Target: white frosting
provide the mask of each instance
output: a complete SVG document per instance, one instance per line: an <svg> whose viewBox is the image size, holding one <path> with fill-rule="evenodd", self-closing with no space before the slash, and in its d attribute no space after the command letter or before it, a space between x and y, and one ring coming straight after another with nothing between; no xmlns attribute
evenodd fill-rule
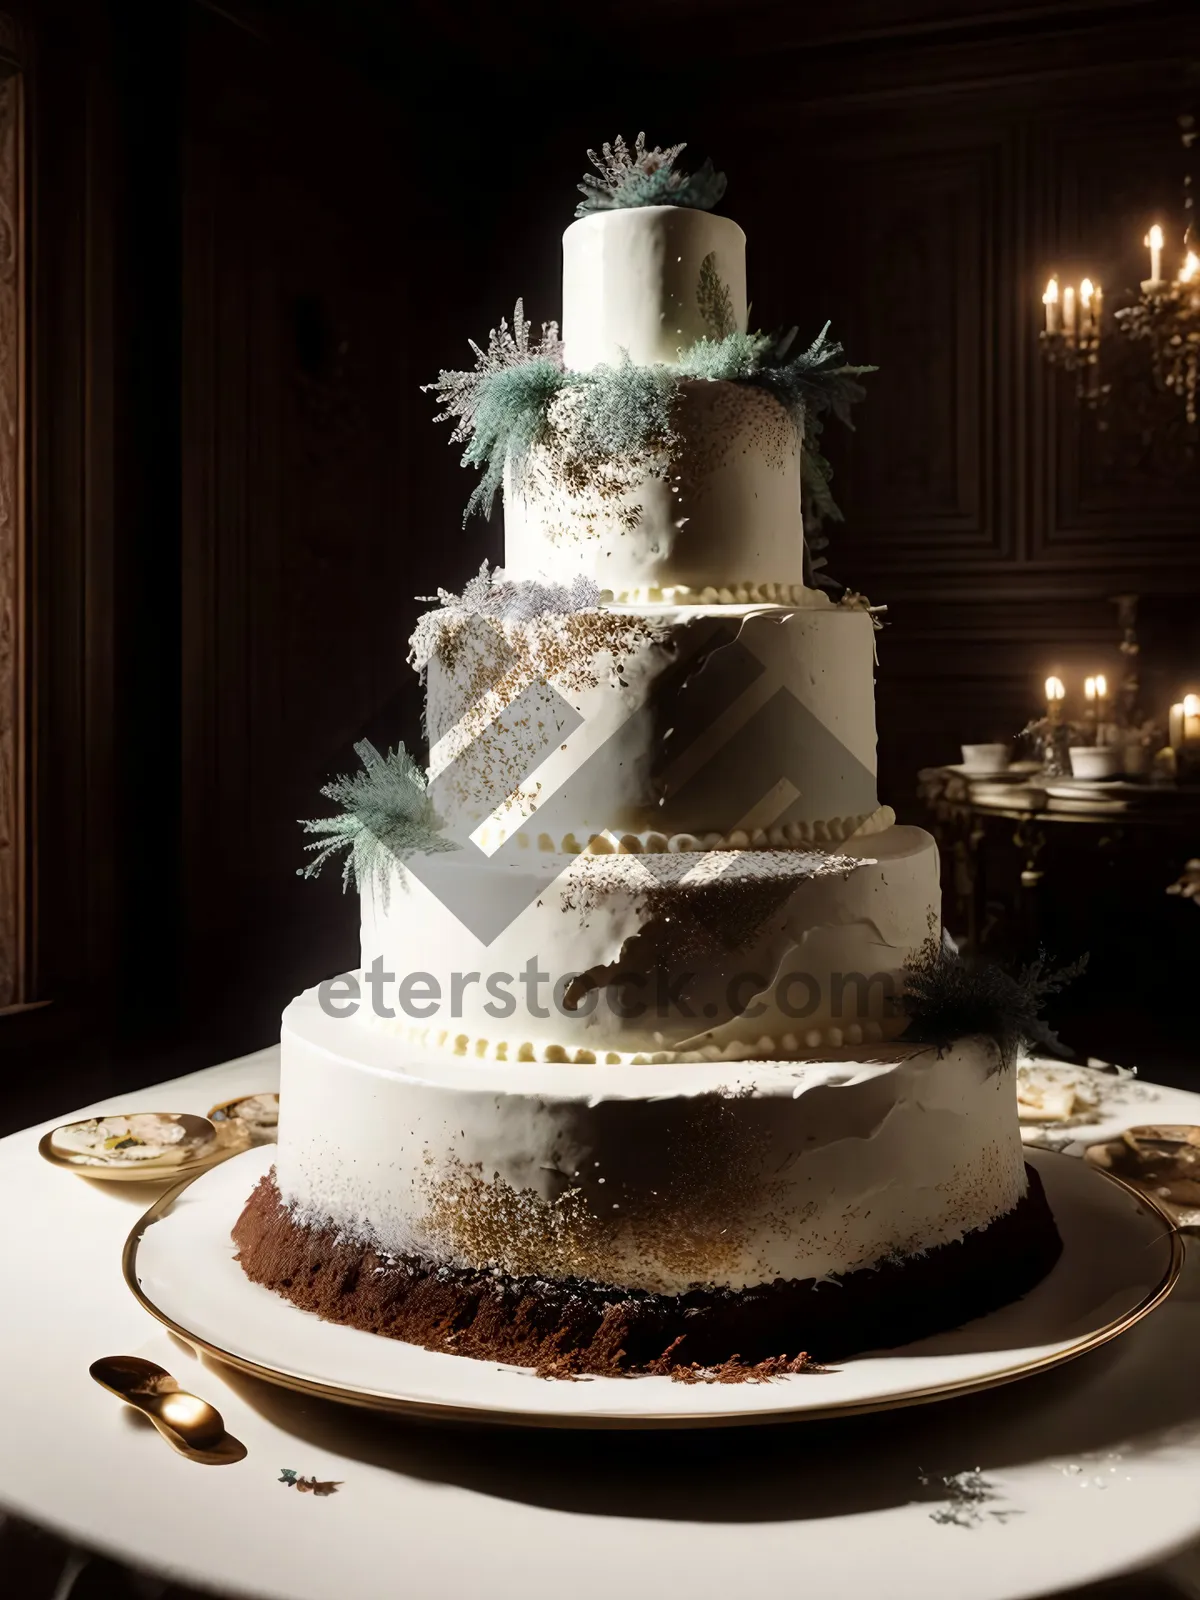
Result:
<svg viewBox="0 0 1200 1600"><path fill-rule="evenodd" d="M901 1024L887 998L898 993L903 968L937 931L940 893L936 845L916 828L895 827L827 856L798 852L716 852L652 856L580 855L562 870L562 858L527 855L507 863L473 861L464 851L428 858L420 865L432 888L401 867L385 887L369 884L362 896L362 964L387 978L379 1027L406 1030L416 1021L466 1038L470 1054L490 1053L481 1042L507 1041L514 1056L551 1045L591 1051L696 1051L792 1035L801 1040L837 1026L849 1040L896 1033ZM422 976L415 992L432 996L406 1007L397 986L415 973ZM501 911L494 926L477 915L488 906ZM521 974L544 975L532 988ZM592 974L582 991L572 978Z"/></svg>
<svg viewBox="0 0 1200 1600"><path fill-rule="evenodd" d="M625 353L634 364L674 363L680 350L710 332L697 304L697 288L703 259L714 254L717 273L729 292L737 328L745 332L747 312L744 233L731 219L688 208L653 206L597 213L575 221L563 236L563 334L566 365L579 370L620 361Z"/></svg>
<svg viewBox="0 0 1200 1600"><path fill-rule="evenodd" d="M800 495L799 434L785 410L765 389L729 382L684 379L679 385L672 421L677 443L662 470L633 472L628 484L613 486L602 477L581 486L566 482L557 468L555 444L534 446L518 481L507 475L505 488L505 569L513 578L547 576L562 582L584 572L613 593L677 586L699 589L765 584L803 588L803 539ZM551 425L565 421L554 404L550 414Z"/></svg>
<svg viewBox="0 0 1200 1600"><path fill-rule="evenodd" d="M740 1288L782 1279L822 1278L947 1243L1011 1210L1026 1188L1012 1074L998 1072L993 1046L965 1040L946 1053L895 1046L867 1061L574 1067L466 1062L433 1053L406 1053L357 1021L326 1016L311 991L289 1007L283 1024L280 1143L276 1171L282 1195L307 1220L330 1220L352 1235L373 1237L384 1249L467 1267L591 1280L672 1294L698 1285Z"/></svg>
<svg viewBox="0 0 1200 1600"><path fill-rule="evenodd" d="M434 802L451 832L460 837L486 822L490 845L518 827L553 841L574 837L582 849L593 834L750 834L791 824L803 827L850 817L856 826L877 809L873 623L866 611L838 608L698 607L609 607L597 612L554 614L521 624L475 619L447 630L427 669L427 717ZM581 719L572 729L563 722L568 707Z"/></svg>

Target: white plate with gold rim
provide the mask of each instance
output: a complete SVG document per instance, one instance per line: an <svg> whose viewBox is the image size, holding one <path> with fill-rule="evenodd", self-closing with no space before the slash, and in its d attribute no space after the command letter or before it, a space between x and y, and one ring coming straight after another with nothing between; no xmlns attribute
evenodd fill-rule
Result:
<svg viewBox="0 0 1200 1600"><path fill-rule="evenodd" d="M1063 1240L1063 1256L1047 1278L1022 1300L956 1330L896 1350L857 1358L823 1372L744 1384L679 1384L666 1377L541 1380L530 1371L436 1352L317 1319L244 1277L229 1236L245 1200L274 1157L270 1148L255 1148L175 1189L151 1207L128 1238L124 1263L127 1282L147 1310L188 1342L256 1377L305 1393L372 1409L451 1420L578 1428L692 1427L820 1418L913 1405L986 1389L1052 1368L1111 1341L1151 1312L1168 1295L1180 1272L1183 1244L1163 1211L1121 1181L1079 1160L1043 1151L1028 1152L1042 1179Z"/></svg>

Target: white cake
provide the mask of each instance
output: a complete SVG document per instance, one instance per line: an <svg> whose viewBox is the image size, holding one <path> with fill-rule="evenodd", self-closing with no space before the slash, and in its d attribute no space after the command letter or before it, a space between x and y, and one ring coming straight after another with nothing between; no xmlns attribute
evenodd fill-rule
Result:
<svg viewBox="0 0 1200 1600"><path fill-rule="evenodd" d="M432 799L455 850L391 860L362 884L361 968L298 998L284 1014L279 1149L274 1176L252 1197L236 1233L247 1272L318 1313L431 1346L566 1371L731 1370L890 1343L957 1322L1023 1292L1053 1261L1058 1238L1023 1163L1013 1079L985 1037L926 1047L902 1040L904 972L941 938L935 842L879 805L875 787L874 622L864 603L805 589L798 427L778 400L752 383L691 380L678 385L670 461L601 489L556 477L555 400L544 437L507 476L504 583L594 581L585 604L487 617L445 605L414 641L426 686ZM699 210L653 205L584 216L564 235L563 346L568 374L624 359L668 367L705 331L695 309L697 272L715 260L738 326L746 328L744 236L735 223Z"/></svg>

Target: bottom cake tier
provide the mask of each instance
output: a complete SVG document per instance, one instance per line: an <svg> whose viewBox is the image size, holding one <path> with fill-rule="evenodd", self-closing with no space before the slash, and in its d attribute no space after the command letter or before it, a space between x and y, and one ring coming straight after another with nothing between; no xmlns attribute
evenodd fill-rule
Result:
<svg viewBox="0 0 1200 1600"><path fill-rule="evenodd" d="M988 1040L963 1038L946 1050L899 1044L875 1047L871 1059L721 1060L645 1063L496 1062L405 1046L362 1019L331 1013L314 989L287 1008L282 1034L281 1110L276 1168L250 1199L233 1233L246 1274L317 1314L432 1348L566 1372L694 1371L831 1359L950 1328L1022 1295L1048 1271L1060 1248L1052 1216L1022 1157L1014 1081Z"/></svg>
<svg viewBox="0 0 1200 1600"><path fill-rule="evenodd" d="M460 1269L411 1256L396 1257L335 1228L303 1223L282 1200L273 1173L259 1182L233 1232L247 1276L320 1317L434 1350L532 1368L543 1376L656 1374L734 1381L798 1371L870 1350L893 1348L960 1325L1023 1296L1047 1274L1060 1254L1061 1242L1037 1173L1027 1168L1028 1189L1012 1210L990 1225L926 1252L823 1280L784 1280L740 1290L693 1290L677 1296L627 1290L577 1279L557 1280Z"/></svg>

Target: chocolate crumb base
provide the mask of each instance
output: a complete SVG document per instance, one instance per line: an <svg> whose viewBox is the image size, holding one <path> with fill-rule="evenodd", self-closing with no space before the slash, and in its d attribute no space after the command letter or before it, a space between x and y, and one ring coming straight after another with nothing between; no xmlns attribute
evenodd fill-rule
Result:
<svg viewBox="0 0 1200 1600"><path fill-rule="evenodd" d="M528 1367L545 1376L660 1374L685 1382L758 1382L874 1349L897 1347L968 1322L1023 1296L1047 1274L1061 1254L1061 1241L1037 1173L1027 1167L1029 1190L1012 1210L985 1228L924 1253L846 1274L836 1282L783 1280L739 1291L698 1290L675 1296L611 1288L579 1280L511 1278L388 1255L326 1227L300 1224L280 1199L273 1171L259 1182L232 1231L242 1269L254 1280L318 1316L434 1350Z"/></svg>

